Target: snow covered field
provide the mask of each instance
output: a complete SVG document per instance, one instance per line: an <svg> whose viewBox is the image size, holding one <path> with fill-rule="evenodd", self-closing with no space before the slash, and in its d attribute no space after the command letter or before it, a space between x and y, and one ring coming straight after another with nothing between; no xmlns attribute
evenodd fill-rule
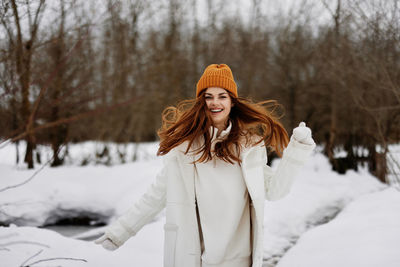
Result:
<svg viewBox="0 0 400 267"><path fill-rule="evenodd" d="M110 222L125 211L146 189L161 166L161 160L155 157L156 143L142 144L138 151L138 161L132 163L129 159L133 157L134 146L122 147L110 146L109 166L92 164L96 161L92 154L93 149L102 150L102 144L94 143L81 144L69 147L69 157L66 166L55 168L44 167L33 179L23 186L2 191L3 188L23 182L39 169L40 165L34 170L27 170L20 166L15 166L15 146L7 146L0 150L0 222L13 224L8 227L0 227L0 265L5 267L12 266L88 266L96 267L121 266L134 266L147 267L162 266L164 213L159 215L136 236L115 252L109 252L90 241L83 241L78 238L93 239L101 233L102 227L73 237L65 237L55 232L37 227L70 217L88 217L94 222ZM327 159L317 151L297 178L290 195L279 201L266 203L265 209L264 266L295 267L304 267L339 266L343 267L370 266L400 267L400 254L397 247L400 242L400 193L394 189L382 184L364 170L357 172L350 171L343 175L339 175L331 171ZM116 150L125 152L128 163L122 164ZM46 161L48 151L43 147L42 160ZM78 166L83 162L87 162L87 166ZM273 167L279 162L275 161Z"/></svg>

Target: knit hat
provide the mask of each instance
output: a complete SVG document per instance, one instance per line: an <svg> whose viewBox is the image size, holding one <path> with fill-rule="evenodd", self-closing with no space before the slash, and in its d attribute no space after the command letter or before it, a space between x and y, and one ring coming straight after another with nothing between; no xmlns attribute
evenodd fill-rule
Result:
<svg viewBox="0 0 400 267"><path fill-rule="evenodd" d="M225 89L230 92L236 97L238 97L237 90L237 86L234 80L232 72L230 68L225 64L210 64L205 70L203 74L197 84L196 97L198 97L201 92L205 89L211 87L220 87Z"/></svg>

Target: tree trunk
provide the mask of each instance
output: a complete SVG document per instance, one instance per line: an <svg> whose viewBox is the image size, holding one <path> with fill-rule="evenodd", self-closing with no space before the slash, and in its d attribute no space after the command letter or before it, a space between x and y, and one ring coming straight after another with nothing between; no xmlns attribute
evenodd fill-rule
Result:
<svg viewBox="0 0 400 267"><path fill-rule="evenodd" d="M28 31L30 34L29 38L24 38L23 35L24 32L22 28L18 6L21 3L13 0L11 2L16 29L16 40L12 40L12 43L15 43L15 56L16 68L19 79L19 83L22 99L22 103L20 111L22 122L26 124L26 128L25 129L28 133L25 139L27 143L25 157L25 161L30 169L34 167L33 158L33 150L35 147L35 138L33 133L30 133L34 125L32 120L35 118L30 118L31 113L30 100L29 102L30 92L31 66L31 61L33 53L33 49L32 48L36 40L36 36L40 21L40 14L43 10L44 0L41 0L31 18L30 10L31 6L29 1L26 2L28 10L29 27Z"/></svg>
<svg viewBox="0 0 400 267"><path fill-rule="evenodd" d="M336 94L334 89L330 87L331 95L331 99L330 108L331 106L330 115L330 122L329 133L327 142L325 150L325 152L328 157L330 162L334 165L335 163L333 150L334 148L337 129L336 100Z"/></svg>
<svg viewBox="0 0 400 267"><path fill-rule="evenodd" d="M34 167L33 158L34 142L33 142L28 138L32 138L31 137L29 134L26 140L27 143L25 156L24 161L24 162L28 164L28 169L33 169Z"/></svg>

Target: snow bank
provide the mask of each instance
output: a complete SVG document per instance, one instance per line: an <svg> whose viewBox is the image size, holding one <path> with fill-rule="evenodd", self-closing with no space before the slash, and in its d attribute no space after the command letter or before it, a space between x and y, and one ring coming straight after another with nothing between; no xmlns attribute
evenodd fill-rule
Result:
<svg viewBox="0 0 400 267"><path fill-rule="evenodd" d="M26 266L40 260L44 260L54 258L60 258L56 260L46 261L36 266L52 266L75 267L83 266L88 267L132 266L149 267L162 266L162 255L163 251L162 242L163 237L162 224L164 223L160 222L150 224L144 227L141 232L131 239L121 248L113 252L106 251L100 246L88 241L83 241L65 237L53 231L31 227L0 227L0 256L1 266ZM29 258L37 254L39 254L29 260ZM68 259L59 259L61 258L70 258Z"/></svg>
<svg viewBox="0 0 400 267"><path fill-rule="evenodd" d="M371 267L381 266L390 267L396 267L400 266L400 260L399 245L400 237L400 196L399 192L392 188L382 191L365 195L358 198L347 206L335 219L323 225L317 227L307 232L300 238L295 246L286 253L277 266L278 267L288 267L297 266L318 267L322 266L327 267L352 267L356 266Z"/></svg>
<svg viewBox="0 0 400 267"><path fill-rule="evenodd" d="M28 183L22 186L9 190L0 193L0 222L7 224L12 223L22 226L40 226L53 223L64 218L79 217L89 217L94 222L107 222L115 216L119 215L124 211L142 194L153 180L158 170L161 166L161 160L157 159L108 167L103 165L82 167L72 166L53 168L45 168ZM35 170L20 170L8 165L0 164L2 176L0 180L0 189L9 186L23 182L34 174Z"/></svg>
<svg viewBox="0 0 400 267"><path fill-rule="evenodd" d="M326 157L316 152L298 176L289 195L281 200L273 202L267 202L265 207L264 224L264 256L265 266L274 266L286 252L289 249L295 244L300 236L310 229L320 224L326 223L332 219L347 205L352 201L362 195L381 190L387 187L382 184L365 170L361 169L358 173L353 171L349 171L344 175L340 175L332 171L330 166ZM278 161L272 166L277 167Z"/></svg>

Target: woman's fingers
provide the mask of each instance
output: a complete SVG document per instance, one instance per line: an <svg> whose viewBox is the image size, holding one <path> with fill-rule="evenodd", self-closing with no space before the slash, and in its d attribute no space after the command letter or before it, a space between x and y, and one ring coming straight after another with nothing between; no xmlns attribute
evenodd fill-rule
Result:
<svg viewBox="0 0 400 267"><path fill-rule="evenodd" d="M110 239L106 239L102 244L103 247L108 250L113 251L117 249L118 248Z"/></svg>
<svg viewBox="0 0 400 267"><path fill-rule="evenodd" d="M104 233L102 236L94 241L94 243L99 244L100 244L107 239L107 237Z"/></svg>
<svg viewBox="0 0 400 267"><path fill-rule="evenodd" d="M94 241L95 244L100 244L104 248L111 251L115 250L119 247L118 246L114 244L110 238L108 238L106 234L103 234L102 236Z"/></svg>

